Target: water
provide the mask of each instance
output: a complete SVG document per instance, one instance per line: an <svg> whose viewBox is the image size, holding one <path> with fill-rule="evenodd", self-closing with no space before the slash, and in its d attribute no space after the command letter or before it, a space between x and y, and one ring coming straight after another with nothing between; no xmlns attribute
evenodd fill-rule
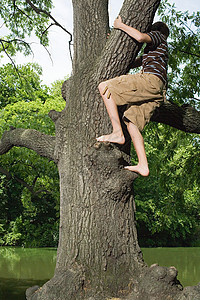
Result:
<svg viewBox="0 0 200 300"><path fill-rule="evenodd" d="M168 266L166 267L174 266L178 269L178 278L183 286L188 286L197 285L200 281L200 247L190 248L143 248L142 250L144 257L145 261L149 266L154 263L158 263L161 266Z"/></svg>
<svg viewBox="0 0 200 300"><path fill-rule="evenodd" d="M53 276L56 260L56 249L48 248L33 249L27 248L1 247L0 250L0 300L25 300L25 290L29 287L36 285L42 286L47 280Z"/></svg>
<svg viewBox="0 0 200 300"><path fill-rule="evenodd" d="M56 249L48 248L33 249L27 248L0 247L0 300L25 300L25 290L29 287L35 285L43 285L47 280L53 276L56 260ZM178 278L184 286L195 285L200 281L200 270L199 266L200 258L200 248L142 248L144 258L148 265L155 263L164 266L175 266L179 271Z"/></svg>

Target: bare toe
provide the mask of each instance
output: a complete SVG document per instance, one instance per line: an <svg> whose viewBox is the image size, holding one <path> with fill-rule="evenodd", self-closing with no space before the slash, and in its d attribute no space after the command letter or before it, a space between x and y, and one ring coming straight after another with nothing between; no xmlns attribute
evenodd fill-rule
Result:
<svg viewBox="0 0 200 300"><path fill-rule="evenodd" d="M101 136L95 139L98 141L102 141L103 143L104 139L104 136Z"/></svg>

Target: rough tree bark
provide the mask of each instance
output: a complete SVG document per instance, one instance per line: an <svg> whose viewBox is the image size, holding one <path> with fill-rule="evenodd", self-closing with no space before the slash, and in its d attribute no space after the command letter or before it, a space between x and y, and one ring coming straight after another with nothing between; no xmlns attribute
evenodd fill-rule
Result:
<svg viewBox="0 0 200 300"><path fill-rule="evenodd" d="M114 145L105 143L97 143L94 138L99 135L110 131L110 124L102 101L97 90L97 86L102 80L126 73L130 64L136 56L141 46L121 31L113 30L108 40L106 35L109 31L108 14L108 0L73 0L74 22L74 46L73 73L67 87L63 86L63 94L68 96L68 101L65 109L60 113L52 111L49 115L55 123L56 133L55 139L32 131L26 131L15 129L5 133L0 143L0 154L4 153L14 146L24 146L35 150L38 154L48 157L57 163L60 176L60 233L56 268L54 277L41 288L34 287L27 290L27 299L31 300L102 299L109 299L116 297L123 299L178 299L199 299L200 291L200 286L183 289L181 285L176 278L178 271L174 268L164 268L154 264L149 269L143 260L141 251L138 244L134 213L135 209L133 194L133 182L137 175L122 168L130 160L129 155ZM125 22L145 32L151 24L160 0L125 0L120 13ZM186 114L186 108L175 108L169 103L156 112L152 118L155 121L161 121L170 125L186 131L195 124L195 130L200 131L199 113L195 111L195 122L193 122L193 114ZM172 109L177 116L181 110L179 121L169 121ZM189 121L184 123L185 115Z"/></svg>

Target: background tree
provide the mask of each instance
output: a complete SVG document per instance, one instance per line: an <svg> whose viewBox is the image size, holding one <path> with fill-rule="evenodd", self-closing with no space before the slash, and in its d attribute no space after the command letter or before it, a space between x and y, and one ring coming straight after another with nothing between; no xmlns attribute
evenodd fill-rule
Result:
<svg viewBox="0 0 200 300"><path fill-rule="evenodd" d="M164 268L157 266L147 267L142 258L141 251L138 245L135 225L132 183L136 175L123 169L125 161L129 159L123 150L128 152L128 148L119 150L115 145L96 143L94 138L102 132L109 131L110 127L105 109L97 91L97 85L101 80L123 74L127 72L130 64L135 58L141 46L133 41L130 37L119 31L113 31L107 41L108 25L108 0L88 1L86 6L84 1L73 1L74 19L74 43L73 74L68 84L63 87L63 96L68 93L70 101L62 112L51 111L49 115L55 123L56 131L55 137L40 132L35 130L18 128L4 132L0 144L0 153L4 154L14 146L25 146L50 159L57 163L60 177L61 206L60 231L57 264L54 277L40 289L33 293L33 289L27 291L27 299L104 299L114 296L122 297L126 299L166 299L170 297L174 299L183 299L191 296L198 297L199 293L199 287L190 288L183 291L176 279L177 272L175 268ZM144 32L149 29L160 0L145 1L125 0L120 13L126 23ZM190 108L181 108L170 103L160 108L154 116L154 120L163 122L184 130L199 132L199 113ZM28 0L22 8L24 13L31 9L39 15L50 17L49 13L45 11L45 2L39 1L32 2ZM16 1L10 5L12 12L16 5Z"/></svg>
<svg viewBox="0 0 200 300"><path fill-rule="evenodd" d="M59 195L59 187L57 170L55 164L41 157L29 149L21 148L16 148L0 158L1 187L0 216L1 236L0 245L35 246L56 246L58 241ZM56 82L51 89L41 84L40 76L42 70L36 65L29 64L22 66L17 66L17 73L13 65L8 64L0 69L1 85L0 83L1 104L0 117L0 128L1 134L10 127L21 128L19 127L39 129L46 133L54 134L54 125L50 118L46 117L49 110L56 107L61 110L64 106L65 102L60 95L58 95L57 87L62 82Z"/></svg>

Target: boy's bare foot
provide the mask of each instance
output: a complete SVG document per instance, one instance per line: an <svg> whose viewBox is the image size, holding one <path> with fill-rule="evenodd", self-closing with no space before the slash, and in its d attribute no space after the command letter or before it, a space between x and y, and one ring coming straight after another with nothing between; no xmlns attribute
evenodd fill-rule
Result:
<svg viewBox="0 0 200 300"><path fill-rule="evenodd" d="M127 170L129 170L137 173L143 176L148 176L149 174L149 168L147 167L145 167L138 165L134 166L125 166L124 168Z"/></svg>
<svg viewBox="0 0 200 300"><path fill-rule="evenodd" d="M104 142L110 142L114 143L123 144L125 143L125 139L124 135L120 135L119 133L114 133L114 132L108 135L104 135L97 138L96 139L97 141Z"/></svg>

